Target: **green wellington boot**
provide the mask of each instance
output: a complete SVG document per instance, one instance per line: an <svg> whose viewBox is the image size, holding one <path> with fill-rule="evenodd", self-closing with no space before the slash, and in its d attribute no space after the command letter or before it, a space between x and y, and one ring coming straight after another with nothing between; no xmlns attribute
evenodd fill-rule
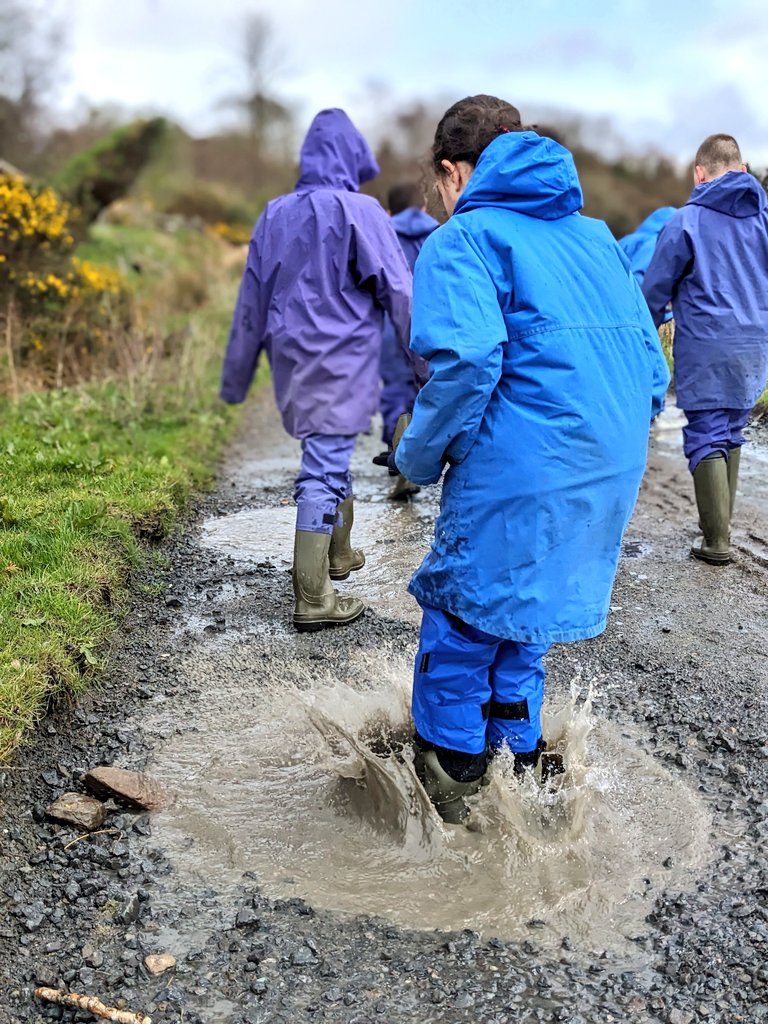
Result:
<svg viewBox="0 0 768 1024"><path fill-rule="evenodd" d="M728 460L727 473L730 500L729 507L729 522L732 520L735 506L741 455L741 446L731 449Z"/></svg>
<svg viewBox="0 0 768 1024"><path fill-rule="evenodd" d="M329 578L329 559L330 535L297 530L295 536L294 561L292 574L295 599L293 622L296 629L301 632L317 631L324 628L348 624L360 617L364 610L364 604L356 598L336 595Z"/></svg>
<svg viewBox="0 0 768 1024"><path fill-rule="evenodd" d="M691 554L696 558L713 565L724 565L730 562L729 527L731 500L728 476L728 466L725 458L720 455L703 459L696 468L693 475L695 492L703 538L692 547Z"/></svg>
<svg viewBox="0 0 768 1024"><path fill-rule="evenodd" d="M388 495L389 500L398 501L406 500L420 491L420 487L408 479L399 472L395 478L393 486ZM412 419L412 413L404 413L398 418L392 438L392 447L395 452L404 433Z"/></svg>
<svg viewBox="0 0 768 1024"><path fill-rule="evenodd" d="M393 486L388 495L389 500L396 501L405 501L414 495L420 492L420 486L409 480L400 473L395 478Z"/></svg>
<svg viewBox="0 0 768 1024"><path fill-rule="evenodd" d="M332 580L339 581L346 580L352 571L359 571L365 564L365 556L362 551L351 547L350 536L354 520L353 500L350 496L338 506L337 514L342 517L342 525L334 528L331 538L329 553L329 575Z"/></svg>
<svg viewBox="0 0 768 1024"><path fill-rule="evenodd" d="M469 809L465 802L465 797L472 795L480 789L482 782L482 777L467 783L456 782L443 770L434 750L417 751L414 762L417 774L428 796L441 818L448 824L462 824L469 814Z"/></svg>

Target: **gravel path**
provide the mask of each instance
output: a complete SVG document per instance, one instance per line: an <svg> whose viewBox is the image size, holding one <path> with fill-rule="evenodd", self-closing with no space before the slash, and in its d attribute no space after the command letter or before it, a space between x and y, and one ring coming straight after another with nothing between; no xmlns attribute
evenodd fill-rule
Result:
<svg viewBox="0 0 768 1024"><path fill-rule="evenodd" d="M754 456L734 534L736 564L716 570L687 559L695 520L688 474L670 442L656 448L626 544L608 630L594 642L557 647L549 657L550 691L565 694L574 675L599 680L594 710L702 801L711 820L708 855L689 879L675 874L673 862L648 865L647 913L627 945L594 950L563 934L552 948L554 922L535 920L514 941L463 929L447 932L404 929L383 918L320 909L298 896L277 897L256 873L181 870L166 844L168 820L108 802L104 831L90 836L46 818L45 806L66 790L84 791L81 775L99 763L151 770L165 747L197 730L208 684L189 668L206 651L218 652L222 672L239 672L252 691L281 677L311 681L314 672L352 680L356 657L409 657L418 627L405 598L399 617L374 607L354 628L298 638L285 628L291 611L290 579L280 559L248 560L211 545L201 524L253 508L286 509L293 446L282 438L268 396L257 402L214 495L202 501L188 528L164 547L170 569L146 573L113 652L108 677L78 705L54 708L32 745L0 774L0 1022L90 1021L90 1013L43 1004L32 995L37 984L97 995L107 1004L150 1014L155 1022L230 1024L324 1020L347 1024L426 1022L668 1022L768 1022L768 866L766 694L768 690L768 509ZM409 542L423 544L435 506L435 495L421 495ZM177 958L175 967L154 977L145 966L146 955L167 952ZM381 477L365 476L363 494L372 500ZM766 443L755 430L755 459ZM270 461L252 455L270 449Z"/></svg>

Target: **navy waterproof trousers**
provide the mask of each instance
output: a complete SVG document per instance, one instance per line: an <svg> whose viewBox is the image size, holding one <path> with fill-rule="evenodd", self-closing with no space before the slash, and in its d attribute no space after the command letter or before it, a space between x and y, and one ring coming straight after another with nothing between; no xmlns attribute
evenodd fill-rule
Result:
<svg viewBox="0 0 768 1024"><path fill-rule="evenodd" d="M727 458L730 451L746 443L742 431L750 415L751 409L713 409L707 410L685 411L687 422L683 429L684 453L688 459L689 469L692 474L700 462L707 457L720 453Z"/></svg>

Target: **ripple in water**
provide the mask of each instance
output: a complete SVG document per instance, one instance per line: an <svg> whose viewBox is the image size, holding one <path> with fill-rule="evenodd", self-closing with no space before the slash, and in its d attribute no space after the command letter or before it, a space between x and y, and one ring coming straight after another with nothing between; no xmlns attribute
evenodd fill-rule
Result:
<svg viewBox="0 0 768 1024"><path fill-rule="evenodd" d="M221 887L237 884L244 870L254 871L269 895L301 895L317 907L382 916L409 928L471 929L503 938L530 937L534 921L536 942L556 946L565 934L586 948L627 949L626 939L642 931L659 885L685 889L708 856L709 816L699 797L610 723L593 716L591 696L575 684L569 699L545 710L545 738L563 752L568 770L545 788L530 775L520 781L512 774L510 758L498 757L489 773L488 782L473 800L468 827L447 826L439 819L414 773L409 720L410 660L381 658L358 673L374 682L355 688L332 679L307 681L308 689L287 686L250 693L225 673L198 711L195 731L169 739L161 748L153 768L177 794L173 805L157 818L155 833L180 872Z"/></svg>

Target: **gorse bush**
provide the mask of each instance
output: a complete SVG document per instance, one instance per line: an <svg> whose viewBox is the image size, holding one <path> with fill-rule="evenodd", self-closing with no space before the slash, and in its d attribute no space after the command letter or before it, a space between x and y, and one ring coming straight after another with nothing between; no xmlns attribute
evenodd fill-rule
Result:
<svg viewBox="0 0 768 1024"><path fill-rule="evenodd" d="M129 291L117 270L77 258L73 252L79 229L79 211L48 187L36 188L17 176L0 175L0 327L4 341L4 372L0 378L0 390L16 394L27 385L62 385L87 378L94 355L104 350L113 331L129 329L133 316Z"/></svg>
<svg viewBox="0 0 768 1024"><path fill-rule="evenodd" d="M34 189L20 177L0 173L0 289L5 293L12 289L20 276L40 269L43 263L49 266L62 262L74 245L72 223L75 212L69 204L61 200L51 188Z"/></svg>

